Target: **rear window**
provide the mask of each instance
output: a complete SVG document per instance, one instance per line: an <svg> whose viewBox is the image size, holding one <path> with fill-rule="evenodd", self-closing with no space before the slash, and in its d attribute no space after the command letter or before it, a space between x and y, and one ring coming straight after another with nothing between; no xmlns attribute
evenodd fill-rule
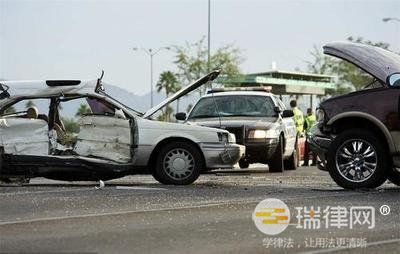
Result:
<svg viewBox="0 0 400 254"><path fill-rule="evenodd" d="M189 115L188 119L200 118L217 117L219 116L224 117L236 116L251 117L269 117L276 116L276 112L274 110L274 104L271 98L266 96L248 95L241 95L239 96L223 96L205 97L201 99L195 106Z"/></svg>

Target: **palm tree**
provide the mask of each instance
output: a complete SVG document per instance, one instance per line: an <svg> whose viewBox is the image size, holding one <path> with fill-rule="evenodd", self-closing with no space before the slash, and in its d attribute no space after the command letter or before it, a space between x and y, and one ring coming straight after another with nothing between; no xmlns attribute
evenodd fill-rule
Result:
<svg viewBox="0 0 400 254"><path fill-rule="evenodd" d="M91 109L87 106L87 104L82 103L78 109L75 115L76 116L82 116L88 113L91 113Z"/></svg>
<svg viewBox="0 0 400 254"><path fill-rule="evenodd" d="M173 93L179 90L180 88L179 84L178 86L178 81L176 76L173 72L169 71L165 71L160 74L160 76L159 80L156 85L157 91L157 92L161 92L159 91L164 90L167 98L169 95L169 94Z"/></svg>
<svg viewBox="0 0 400 254"><path fill-rule="evenodd" d="M160 76L159 80L156 85L157 91L158 92L164 90L166 95L166 98L168 98L170 94L177 92L181 87L178 85L178 81L176 76L173 72L169 71L165 71L160 74ZM172 114L173 110L167 106L167 108L164 112L164 120L169 121L170 119L170 115ZM179 102L180 101L176 102L179 103Z"/></svg>

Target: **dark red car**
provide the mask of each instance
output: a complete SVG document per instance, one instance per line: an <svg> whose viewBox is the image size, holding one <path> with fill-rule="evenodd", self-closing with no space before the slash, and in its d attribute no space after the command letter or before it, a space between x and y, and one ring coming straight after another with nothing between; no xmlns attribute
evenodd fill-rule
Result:
<svg viewBox="0 0 400 254"><path fill-rule="evenodd" d="M336 183L342 187L351 189L360 188L375 188L384 183L387 179L396 184L400 184L400 121L400 55L380 48L357 43L337 42L324 46L324 53L349 61L365 71L374 77L374 81L362 90L331 98L321 103L317 113L318 123L313 127L310 141L312 150L317 153L319 160L319 168L328 171Z"/></svg>

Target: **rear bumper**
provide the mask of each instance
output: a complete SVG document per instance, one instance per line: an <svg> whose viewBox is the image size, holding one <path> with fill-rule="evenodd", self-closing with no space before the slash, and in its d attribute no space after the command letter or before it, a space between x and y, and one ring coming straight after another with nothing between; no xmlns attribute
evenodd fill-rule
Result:
<svg viewBox="0 0 400 254"><path fill-rule="evenodd" d="M205 158L205 165L207 169L222 168L232 168L234 164L235 164L244 156L245 152L245 147L241 145L235 144L229 144L225 145L221 144L201 144L200 146Z"/></svg>
<svg viewBox="0 0 400 254"><path fill-rule="evenodd" d="M310 130L311 134L307 137L307 141L312 151L317 154L319 161L318 159L317 165L319 169L327 171L326 165L327 161L327 155L329 147L333 139L334 138L330 136L322 133L319 129L317 125L316 125Z"/></svg>

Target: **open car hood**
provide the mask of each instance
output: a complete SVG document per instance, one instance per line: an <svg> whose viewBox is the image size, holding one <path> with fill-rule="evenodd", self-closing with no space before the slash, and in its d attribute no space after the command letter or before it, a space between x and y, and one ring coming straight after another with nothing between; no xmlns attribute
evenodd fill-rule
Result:
<svg viewBox="0 0 400 254"><path fill-rule="evenodd" d="M192 91L196 89L210 81L215 80L213 79L217 78L220 73L220 70L216 70L211 72L205 76L197 80L191 84L181 89L173 95L169 97L156 106L147 111L142 117L144 118L148 118L162 108L176 100L186 95Z"/></svg>
<svg viewBox="0 0 400 254"><path fill-rule="evenodd" d="M327 44L323 47L325 54L334 56L342 59L354 64L365 71L373 76L381 82L386 83L388 77L392 74L400 71L400 56L394 53L384 49L377 47L358 43L344 42L335 42Z"/></svg>

